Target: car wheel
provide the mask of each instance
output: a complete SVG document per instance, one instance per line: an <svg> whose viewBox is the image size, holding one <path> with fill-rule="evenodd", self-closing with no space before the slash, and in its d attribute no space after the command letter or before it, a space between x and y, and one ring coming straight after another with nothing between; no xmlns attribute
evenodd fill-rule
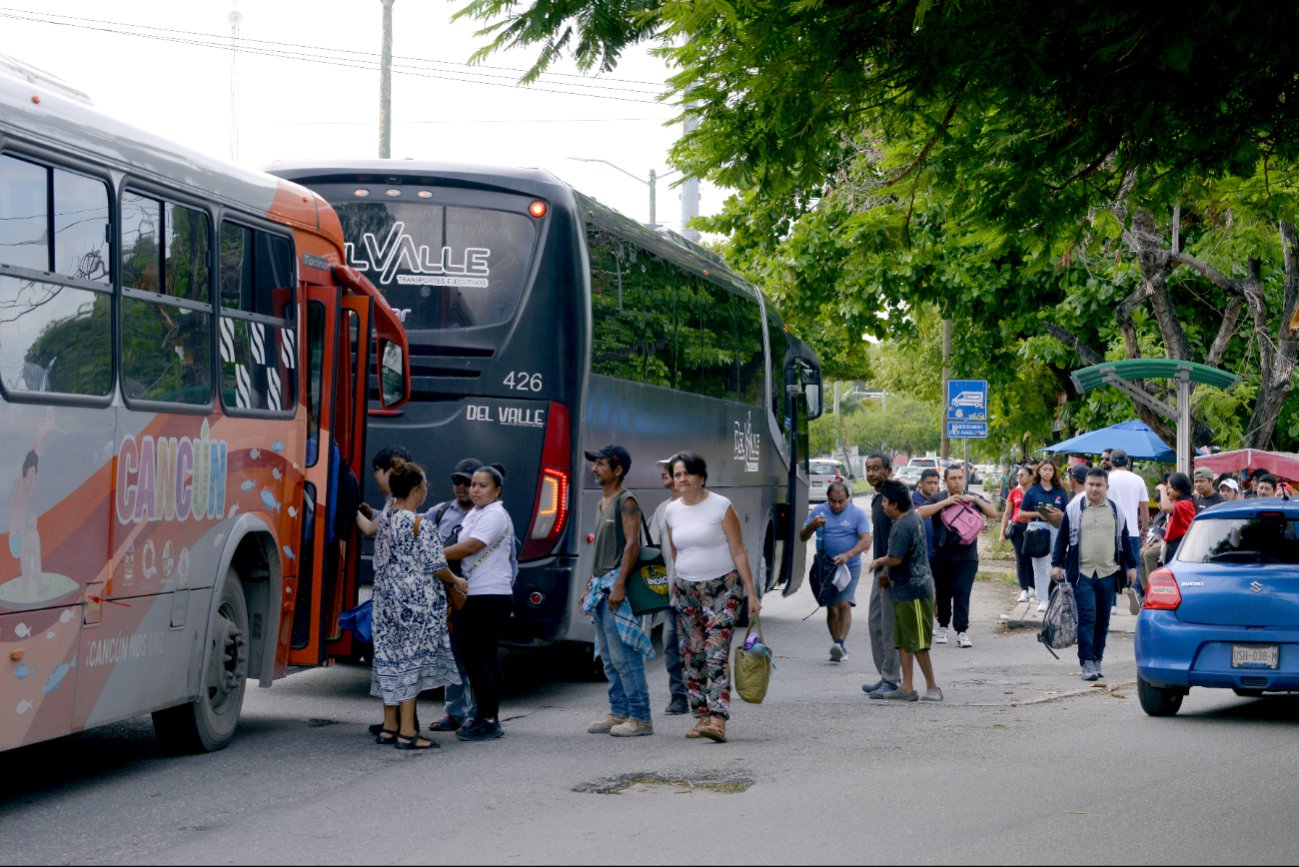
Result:
<svg viewBox="0 0 1299 867"><path fill-rule="evenodd" d="M1264 690L1260 689L1244 688L1233 688L1233 692L1240 697L1248 697L1253 698L1262 697L1264 694Z"/></svg>
<svg viewBox="0 0 1299 867"><path fill-rule="evenodd" d="M1139 700L1143 709L1148 715L1158 717L1175 715L1180 708L1185 693L1181 689L1156 687L1139 676L1137 683Z"/></svg>

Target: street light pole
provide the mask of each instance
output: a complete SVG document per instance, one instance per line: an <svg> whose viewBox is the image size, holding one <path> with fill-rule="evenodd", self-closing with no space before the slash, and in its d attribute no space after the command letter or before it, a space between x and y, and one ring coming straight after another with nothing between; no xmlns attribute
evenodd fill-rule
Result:
<svg viewBox="0 0 1299 867"><path fill-rule="evenodd" d="M653 167L649 171L648 180L637 175L609 161L598 158L588 158L569 156L568 159L585 162L602 163L632 178L640 183L647 185L649 190L649 224L652 228L657 226L656 211L656 191L658 178L665 178L681 170L672 170L660 176Z"/></svg>

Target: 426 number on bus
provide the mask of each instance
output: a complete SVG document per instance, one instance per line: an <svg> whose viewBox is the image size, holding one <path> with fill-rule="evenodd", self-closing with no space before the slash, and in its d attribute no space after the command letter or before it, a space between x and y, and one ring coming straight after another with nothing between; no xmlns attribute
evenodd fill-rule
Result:
<svg viewBox="0 0 1299 867"><path fill-rule="evenodd" d="M540 392L543 386L542 373L529 373L525 371L512 371L503 379L503 385L513 390L520 391Z"/></svg>

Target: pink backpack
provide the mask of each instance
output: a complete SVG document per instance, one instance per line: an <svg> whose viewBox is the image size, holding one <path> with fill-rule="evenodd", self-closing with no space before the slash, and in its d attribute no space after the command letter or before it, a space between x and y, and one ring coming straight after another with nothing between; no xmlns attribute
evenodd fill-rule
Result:
<svg viewBox="0 0 1299 867"><path fill-rule="evenodd" d="M981 512L972 504L963 502L955 504L943 510L940 514L941 521L951 534L955 536L960 544L967 545L975 542L979 534L985 526L986 522Z"/></svg>

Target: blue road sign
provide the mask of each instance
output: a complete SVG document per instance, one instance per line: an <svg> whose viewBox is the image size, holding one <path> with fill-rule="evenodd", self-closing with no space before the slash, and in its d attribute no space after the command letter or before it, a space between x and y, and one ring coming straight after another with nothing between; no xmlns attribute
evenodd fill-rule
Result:
<svg viewBox="0 0 1299 867"><path fill-rule="evenodd" d="M948 439L986 438L988 433L987 422L981 421L968 422L964 421L946 421Z"/></svg>
<svg viewBox="0 0 1299 867"><path fill-rule="evenodd" d="M986 380L949 380L947 384L946 405L946 417L948 421L987 421L988 385ZM986 436L986 431L980 437Z"/></svg>

